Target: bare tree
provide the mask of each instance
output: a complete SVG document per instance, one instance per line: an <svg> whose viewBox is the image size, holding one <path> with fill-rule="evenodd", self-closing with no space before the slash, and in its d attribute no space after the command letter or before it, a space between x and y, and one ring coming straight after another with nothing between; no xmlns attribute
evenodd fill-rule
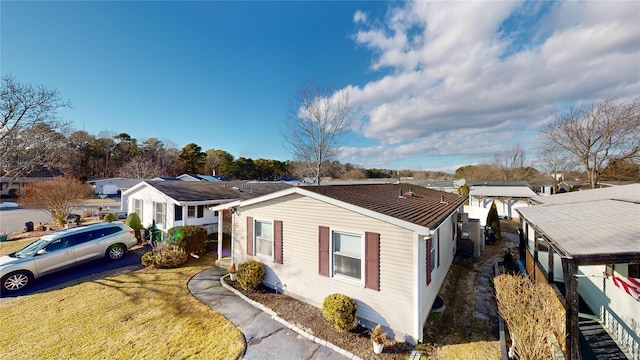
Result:
<svg viewBox="0 0 640 360"><path fill-rule="evenodd" d="M494 160L493 165L498 169L502 176L502 180L508 181L513 180L517 181L522 180L527 180L532 175L533 169L525 164L525 149L519 144L514 144L516 145L509 146L505 149L494 154Z"/></svg>
<svg viewBox="0 0 640 360"><path fill-rule="evenodd" d="M309 81L298 89L295 97L290 102L282 131L285 141L285 146L297 161L302 161L316 180L316 184L320 185L321 171L321 165L326 161L332 160L338 153L342 138L348 129L349 101L348 93L344 91L333 92L331 86L323 87L313 81Z"/></svg>
<svg viewBox="0 0 640 360"><path fill-rule="evenodd" d="M591 188L596 188L602 171L611 159L622 160L637 158L640 153L640 98L620 102L608 98L595 101L585 105L570 108L567 112L556 114L554 121L548 123L541 127L540 131L545 150L555 154L560 157L569 155L579 161L587 173Z"/></svg>
<svg viewBox="0 0 640 360"><path fill-rule="evenodd" d="M29 183L26 188L25 195L21 197L21 204L24 206L41 208L50 213L58 225L64 225L63 220L71 211L76 206L84 199L91 197L93 193L92 188L87 184L75 179L66 177L58 177L52 180L34 181Z"/></svg>
<svg viewBox="0 0 640 360"><path fill-rule="evenodd" d="M47 165L48 160L54 150L58 145L57 135L64 132L67 125L56 116L58 109L69 106L68 102L62 101L57 91L47 89L43 86L35 87L29 84L18 83L10 74L2 77L2 83L0 91L0 111L2 115L0 122L0 176L10 176L10 182L14 181L17 177L27 175L37 166Z"/></svg>
<svg viewBox="0 0 640 360"><path fill-rule="evenodd" d="M163 174L159 166L153 162L147 160L141 155L136 155L118 169L118 175L124 177L140 179L148 179L160 176Z"/></svg>

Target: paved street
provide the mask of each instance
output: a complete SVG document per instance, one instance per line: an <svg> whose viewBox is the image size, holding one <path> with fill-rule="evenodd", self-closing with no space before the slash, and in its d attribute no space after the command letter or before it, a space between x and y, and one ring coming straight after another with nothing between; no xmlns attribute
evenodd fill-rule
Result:
<svg viewBox="0 0 640 360"><path fill-rule="evenodd" d="M24 230L25 222L32 221L37 226L39 222L46 223L50 222L54 219L44 210L26 209L18 208L16 209L6 209L0 210L0 233L6 232L10 234L17 231Z"/></svg>
<svg viewBox="0 0 640 360"><path fill-rule="evenodd" d="M0 210L0 233L6 232L10 234L14 232L23 230L26 222L31 221L37 226L40 222L45 223L51 222L54 220L46 211L37 209L30 209L18 208L16 209L6 209ZM94 201L88 202L74 208L71 212L81 215L83 214L85 210L96 210L101 207L104 210L111 210L118 211L120 208L120 202L107 199L103 202L98 202Z"/></svg>

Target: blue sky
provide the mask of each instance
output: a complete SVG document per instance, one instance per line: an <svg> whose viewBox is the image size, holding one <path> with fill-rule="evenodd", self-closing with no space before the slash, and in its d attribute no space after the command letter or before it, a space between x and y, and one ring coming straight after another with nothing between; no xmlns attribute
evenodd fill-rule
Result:
<svg viewBox="0 0 640 360"><path fill-rule="evenodd" d="M205 1L185 2L145 1L27 2L1 1L0 73L14 75L19 81L55 88L74 105L60 114L76 128L93 134L126 132L140 141L153 136L179 148L193 141L205 149L224 149L236 157L291 159L282 144L280 129L290 100L300 85L312 78L335 89L349 91L353 113L352 127L339 160L369 167L454 171L459 166L491 160L494 153L516 142L521 143L535 166L538 126L566 106L605 97L628 98L640 95L640 2L423 2L342 1L338 2L229 2Z"/></svg>

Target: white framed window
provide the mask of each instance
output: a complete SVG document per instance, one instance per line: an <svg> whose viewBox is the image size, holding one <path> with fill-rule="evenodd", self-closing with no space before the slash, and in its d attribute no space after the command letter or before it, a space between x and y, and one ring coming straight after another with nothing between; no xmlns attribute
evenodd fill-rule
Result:
<svg viewBox="0 0 640 360"><path fill-rule="evenodd" d="M436 238L432 238L431 241L431 248L429 249L430 263L430 272L433 272L437 267L437 247L438 239Z"/></svg>
<svg viewBox="0 0 640 360"><path fill-rule="evenodd" d="M195 218L196 216L196 206L188 206L187 209L187 217L190 218Z"/></svg>
<svg viewBox="0 0 640 360"><path fill-rule="evenodd" d="M269 221L261 220L255 220L254 225L254 229L255 239L254 237L255 255L263 257L273 259L274 250L273 227L273 222Z"/></svg>
<svg viewBox="0 0 640 360"><path fill-rule="evenodd" d="M362 234L335 230L331 232L331 262L332 276L340 278L344 278L361 282L363 281L363 238Z"/></svg>
<svg viewBox="0 0 640 360"><path fill-rule="evenodd" d="M133 199L133 213L134 211L138 215L142 222L143 218L143 200L141 199Z"/></svg>
<svg viewBox="0 0 640 360"><path fill-rule="evenodd" d="M156 226L160 228L165 228L166 203L154 202L154 218L153 218L156 224Z"/></svg>

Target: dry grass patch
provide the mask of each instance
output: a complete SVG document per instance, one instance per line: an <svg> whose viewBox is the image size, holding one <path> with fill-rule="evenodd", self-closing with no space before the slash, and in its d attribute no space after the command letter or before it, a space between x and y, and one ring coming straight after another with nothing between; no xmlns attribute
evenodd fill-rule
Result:
<svg viewBox="0 0 640 360"><path fill-rule="evenodd" d="M243 354L245 345L242 333L229 321L193 297L187 289L187 281L198 272L212 266L213 258L207 255L199 260L190 262L179 268L169 269L146 269L83 283L61 289L6 300L0 303L0 321L2 328L0 343L4 357L14 359L55 358L96 358L119 359L145 358L154 359L236 359Z"/></svg>

